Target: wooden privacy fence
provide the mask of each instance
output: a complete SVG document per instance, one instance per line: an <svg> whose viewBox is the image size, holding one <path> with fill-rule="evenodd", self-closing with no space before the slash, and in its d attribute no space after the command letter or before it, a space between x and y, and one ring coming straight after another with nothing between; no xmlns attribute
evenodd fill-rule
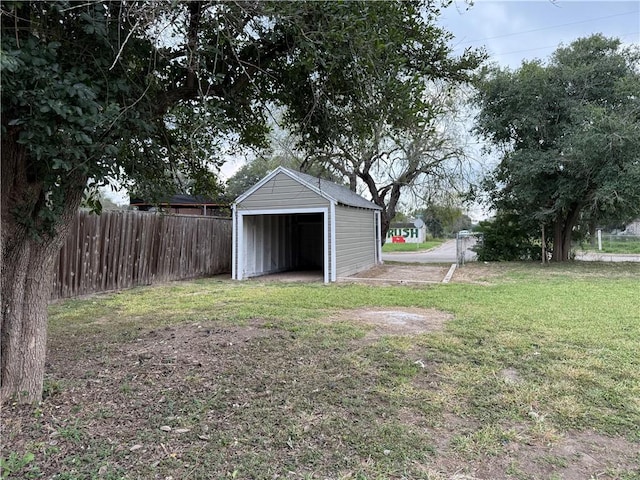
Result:
<svg viewBox="0 0 640 480"><path fill-rule="evenodd" d="M107 211L99 215L79 212L66 241L59 254L54 279L52 299L70 297L103 291L114 290L159 282L194 278L229 272L231 268L232 219L200 216L170 215L132 211Z"/></svg>

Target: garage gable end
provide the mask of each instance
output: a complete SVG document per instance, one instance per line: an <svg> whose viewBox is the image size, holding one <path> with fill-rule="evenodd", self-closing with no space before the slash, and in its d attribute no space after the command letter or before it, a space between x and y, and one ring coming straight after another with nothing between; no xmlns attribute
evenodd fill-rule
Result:
<svg viewBox="0 0 640 480"><path fill-rule="evenodd" d="M359 195L345 186L320 178L314 177L305 173L284 169L293 177L318 192L326 198L330 199L333 203L351 207L362 208L370 210L383 210L379 206Z"/></svg>
<svg viewBox="0 0 640 480"><path fill-rule="evenodd" d="M373 210L383 210L379 206L355 193L345 186L284 167L279 166L255 185L237 198L235 204L245 206L247 199L255 195L262 196L265 192L283 195L290 193L299 193L301 188L305 188L312 192L335 205L342 205ZM297 204L298 198L292 197ZM287 177L291 183L287 186ZM251 205L255 205L256 201L251 201ZM293 185L298 183L299 187ZM304 197L299 199L304 201Z"/></svg>
<svg viewBox="0 0 640 480"><path fill-rule="evenodd" d="M286 168L278 167L237 199L235 203L239 209L267 209L290 208L294 205L298 207L324 207L335 201L323 192L293 175Z"/></svg>

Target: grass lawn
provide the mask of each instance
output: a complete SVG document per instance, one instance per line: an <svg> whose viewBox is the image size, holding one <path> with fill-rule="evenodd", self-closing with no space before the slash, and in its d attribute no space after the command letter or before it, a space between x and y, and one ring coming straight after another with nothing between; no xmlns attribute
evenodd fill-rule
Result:
<svg viewBox="0 0 640 480"><path fill-rule="evenodd" d="M597 246L595 247L588 244L582 246L583 249L587 251L592 251L604 253L635 254L640 254L640 240L632 240L624 237L612 239L603 239L602 244L602 250L598 250Z"/></svg>
<svg viewBox="0 0 640 480"><path fill-rule="evenodd" d="M426 250L436 247L440 245L446 241L446 239L434 239L426 242L420 243L393 243L389 240L383 245L382 250L384 253L399 252L411 252L415 251Z"/></svg>
<svg viewBox="0 0 640 480"><path fill-rule="evenodd" d="M444 285L412 286L327 285L205 279L60 302L51 306L45 401L36 409L6 404L2 409L1 442L6 478L107 479L451 479L554 479L573 478L640 479L640 264L576 264L545 266L522 264L470 264L460 269L459 281ZM401 322L374 323L364 314L398 320L397 312L421 316L431 328L403 333Z"/></svg>

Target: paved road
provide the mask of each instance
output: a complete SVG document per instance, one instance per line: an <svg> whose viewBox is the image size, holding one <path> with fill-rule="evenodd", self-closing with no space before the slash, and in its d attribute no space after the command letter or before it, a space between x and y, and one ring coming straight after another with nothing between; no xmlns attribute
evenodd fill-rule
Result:
<svg viewBox="0 0 640 480"><path fill-rule="evenodd" d="M384 261L391 261L413 263L456 263L456 240L449 240L438 247L424 252L406 252L384 253L383 258ZM467 260L469 261L475 255L473 252L467 251Z"/></svg>
<svg viewBox="0 0 640 480"><path fill-rule="evenodd" d="M456 263L456 240L449 240L438 247L424 252L405 252L383 253L383 261L390 261L410 263ZM592 252L581 253L577 253L575 259L581 261L623 262L640 262L640 255L626 254L612 254ZM466 250L466 261L472 261L476 253Z"/></svg>

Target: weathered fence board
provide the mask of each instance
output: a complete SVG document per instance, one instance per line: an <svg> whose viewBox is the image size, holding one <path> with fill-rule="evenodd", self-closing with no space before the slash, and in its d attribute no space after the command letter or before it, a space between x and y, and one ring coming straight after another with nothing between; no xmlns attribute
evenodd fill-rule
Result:
<svg viewBox="0 0 640 480"><path fill-rule="evenodd" d="M64 298L161 282L193 278L230 272L231 267L232 219L200 216L168 215L130 211L106 211L100 216L80 211L59 254L53 284L52 299Z"/></svg>

